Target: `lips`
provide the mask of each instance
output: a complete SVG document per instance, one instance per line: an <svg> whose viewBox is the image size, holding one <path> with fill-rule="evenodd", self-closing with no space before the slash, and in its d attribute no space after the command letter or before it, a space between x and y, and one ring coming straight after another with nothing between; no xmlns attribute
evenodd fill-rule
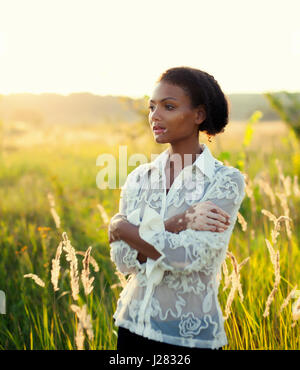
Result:
<svg viewBox="0 0 300 370"><path fill-rule="evenodd" d="M153 128L153 132L156 134L160 134L166 132L167 130L167 129L161 126L155 125Z"/></svg>
<svg viewBox="0 0 300 370"><path fill-rule="evenodd" d="M163 127L158 125L154 125L153 128L153 130L161 130L166 128Z"/></svg>
<svg viewBox="0 0 300 370"><path fill-rule="evenodd" d="M166 129L157 129L153 130L153 131L155 135L160 135L165 133L166 131Z"/></svg>

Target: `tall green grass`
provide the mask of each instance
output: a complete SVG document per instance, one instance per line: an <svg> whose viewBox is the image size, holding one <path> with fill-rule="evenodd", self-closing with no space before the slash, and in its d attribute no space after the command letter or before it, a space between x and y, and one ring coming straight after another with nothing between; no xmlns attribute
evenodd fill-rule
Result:
<svg viewBox="0 0 300 370"><path fill-rule="evenodd" d="M107 128L110 134L109 141L90 142L80 141L71 146L62 140L46 146L41 145L1 152L0 175L0 288L6 293L6 314L0 316L0 349L77 349L75 338L79 323L70 305L87 305L92 320L94 340L90 342L86 336L84 347L92 349L116 349L117 331L112 318L121 287L111 287L119 282L114 265L110 260L107 230L97 206L101 202L110 218L118 211L120 190L99 190L96 184L97 167L96 160L101 153L112 153L118 158L118 145L128 145L129 154L137 152L147 154L150 161L150 153L159 153L167 146L156 145L149 131L140 129L138 138L123 126L121 131ZM260 117L248 122L255 130L245 129L242 137L232 129L209 145L214 156L247 174L252 183L253 196L245 196L240 211L248 225L245 232L237 221L229 246L239 263L250 256L240 273L244 298L243 302L236 292L225 327L229 343L225 349L300 349L298 321L292 328L292 299L281 313L280 306L287 295L296 284L300 287L299 215L300 195L293 191L287 198L292 224L292 238L289 239L283 222L274 250L280 250L280 286L270 307L270 316L263 318L266 301L274 283L274 272L265 239L271 240L273 224L261 211L265 209L279 217L285 213L277 196L275 207L256 180L263 176L269 183L274 192L285 192L275 160L281 163L285 177L300 178L300 147L292 133L287 130L285 135L272 135L272 143L267 136L259 136L260 123L253 125ZM51 262L64 231L77 251L84 251L92 245L92 254L101 269L97 272L90 266L90 275L95 277L93 291L86 297L81 284L79 301L74 302L71 293L69 272L70 268L63 251L61 258L61 272L59 280L59 291L54 292L50 277ZM55 199L57 212L61 219L61 226L57 228L51 215L47 195L50 191ZM230 287L224 291L224 276L222 276L219 294L220 305L224 311ZM46 283L44 288L23 277L27 273L35 273ZM81 271L83 256L78 255L79 267ZM229 273L233 270L230 261L226 259Z"/></svg>

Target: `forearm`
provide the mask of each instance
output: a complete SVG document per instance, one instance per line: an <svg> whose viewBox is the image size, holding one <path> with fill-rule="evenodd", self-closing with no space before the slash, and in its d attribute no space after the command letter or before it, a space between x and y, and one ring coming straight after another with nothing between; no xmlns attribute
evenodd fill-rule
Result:
<svg viewBox="0 0 300 370"><path fill-rule="evenodd" d="M152 245L146 242L140 238L139 233L139 227L132 224L127 221L123 220L119 222L118 229L119 238L124 241L128 244L133 248L139 251L141 254L154 260L158 259L161 255Z"/></svg>
<svg viewBox="0 0 300 370"><path fill-rule="evenodd" d="M187 229L187 220L185 216L185 212L178 214L171 217L165 221L164 220L165 230L176 234L182 231Z"/></svg>
<svg viewBox="0 0 300 370"><path fill-rule="evenodd" d="M171 217L165 221L164 220L165 230L167 231L178 234L179 232L187 229L187 221L185 212L182 213L178 214ZM125 219L127 218L122 215L117 214L113 217L116 219ZM124 231L126 236L126 227Z"/></svg>
<svg viewBox="0 0 300 370"><path fill-rule="evenodd" d="M154 260L158 259L161 255L152 245L146 242L140 238L139 231L139 227L134 225L123 219L118 225L118 229L119 239L123 240L133 248L139 251L141 255L141 261L145 261L142 256L149 257ZM186 221L183 214L178 214L165 221L164 220L165 230L174 233L178 233L181 231L186 229Z"/></svg>

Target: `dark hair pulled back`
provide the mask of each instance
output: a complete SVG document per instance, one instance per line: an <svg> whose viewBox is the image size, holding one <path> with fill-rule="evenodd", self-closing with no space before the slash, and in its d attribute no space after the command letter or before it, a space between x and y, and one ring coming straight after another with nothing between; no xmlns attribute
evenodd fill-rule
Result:
<svg viewBox="0 0 300 370"><path fill-rule="evenodd" d="M184 66L182 67L177 67L171 68L162 73L157 82L166 82L181 87L187 94L190 98L191 104L193 108L203 105L206 113L206 118L199 126L199 131L205 132L209 137L214 136L219 133L224 132L224 129L228 122L229 114L229 109L228 102L218 83L213 76L201 70Z"/></svg>

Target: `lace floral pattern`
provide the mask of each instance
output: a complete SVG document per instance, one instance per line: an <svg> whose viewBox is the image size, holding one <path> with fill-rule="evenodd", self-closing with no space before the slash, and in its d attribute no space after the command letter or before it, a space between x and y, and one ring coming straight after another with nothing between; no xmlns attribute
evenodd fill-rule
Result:
<svg viewBox="0 0 300 370"><path fill-rule="evenodd" d="M161 153L153 162L139 166L128 176L121 192L119 212L127 217L128 221L139 227L140 237L156 248L162 256L155 261L148 258L146 263L140 264L137 260L137 251L122 240L111 244L111 258L120 272L131 275L129 281L120 295L114 316L116 325L127 328L133 332L154 340L187 347L217 348L227 344L221 308L217 299L221 265L224 259L240 206L245 195L245 181L241 172L235 168L225 166L213 157L206 145L202 144L203 151L194 164L183 169L175 179L167 195L165 190L166 184L164 170L168 155L168 150ZM231 224L225 232L196 231L191 229L183 230L177 235L165 230L164 221L173 215L183 212L192 204L210 200L229 214ZM152 182L149 187L150 177Z"/></svg>
<svg viewBox="0 0 300 370"><path fill-rule="evenodd" d="M215 332L216 323L213 323L209 315L205 315L202 321L201 319L193 316L195 315L191 312L187 313L189 314L183 315L182 314L181 320L179 324L180 334L184 337L193 337L197 335L199 335L200 331L208 328L209 322L214 325L214 330Z"/></svg>
<svg viewBox="0 0 300 370"><path fill-rule="evenodd" d="M111 246L110 253L111 260L115 262L118 267L119 271L125 275L139 272L139 263L137 260L138 251L131 248L128 244L121 240L117 242L113 242L109 245Z"/></svg>

